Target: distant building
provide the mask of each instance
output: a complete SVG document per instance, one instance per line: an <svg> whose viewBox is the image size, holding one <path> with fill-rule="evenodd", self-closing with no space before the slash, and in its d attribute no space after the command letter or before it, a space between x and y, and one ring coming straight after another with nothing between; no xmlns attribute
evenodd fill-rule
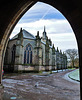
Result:
<svg viewBox="0 0 82 100"><path fill-rule="evenodd" d="M65 54L61 52L61 50L59 51L57 47L57 50L55 49L54 44L52 46L52 41L49 39L48 38L47 34L45 30L45 26L44 28L43 35L41 38L39 35L39 31L38 31L36 36L33 36L32 34L21 28L19 33L16 35L11 39L9 41L5 56L4 65L4 70L8 67L9 70L18 71L33 71L48 70L63 69L67 68L67 58Z"/></svg>

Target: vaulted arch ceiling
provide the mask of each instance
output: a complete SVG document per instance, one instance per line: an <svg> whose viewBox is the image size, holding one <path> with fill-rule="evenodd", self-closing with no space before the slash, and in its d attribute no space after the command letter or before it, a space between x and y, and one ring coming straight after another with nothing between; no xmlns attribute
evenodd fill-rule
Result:
<svg viewBox="0 0 82 100"><path fill-rule="evenodd" d="M0 0L0 66L2 66L3 60L2 60L6 45L8 39L10 34L11 34L11 32L18 21L29 8L34 5L37 1L38 0L10 0L12 1L4 0ZM51 5L57 9L66 17L70 24L71 25L76 37L78 44L79 49L79 53L80 61L79 59L80 67L80 73L82 69L81 66L82 68L82 60L81 62L82 58L82 0L39 0L39 1L50 4ZM81 77L81 79L82 81L82 77Z"/></svg>

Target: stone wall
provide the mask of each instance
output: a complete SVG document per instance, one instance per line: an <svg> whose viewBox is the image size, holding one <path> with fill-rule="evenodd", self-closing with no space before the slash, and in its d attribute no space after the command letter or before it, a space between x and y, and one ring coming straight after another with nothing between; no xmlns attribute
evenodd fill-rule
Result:
<svg viewBox="0 0 82 100"><path fill-rule="evenodd" d="M32 65L26 66L20 65L16 65L14 66L14 70L15 72L22 71L37 71L35 72L44 71L49 71L55 69L55 66L30 66Z"/></svg>

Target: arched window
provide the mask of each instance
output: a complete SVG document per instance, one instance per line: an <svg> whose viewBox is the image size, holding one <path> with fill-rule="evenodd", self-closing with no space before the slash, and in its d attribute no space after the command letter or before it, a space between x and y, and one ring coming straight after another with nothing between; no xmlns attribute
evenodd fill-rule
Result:
<svg viewBox="0 0 82 100"><path fill-rule="evenodd" d="M12 52L11 50L12 54L12 58L11 62L14 63L15 63L15 55L16 51L16 47L15 43L12 47Z"/></svg>
<svg viewBox="0 0 82 100"><path fill-rule="evenodd" d="M24 64L32 64L32 47L29 43L25 48L24 53Z"/></svg>

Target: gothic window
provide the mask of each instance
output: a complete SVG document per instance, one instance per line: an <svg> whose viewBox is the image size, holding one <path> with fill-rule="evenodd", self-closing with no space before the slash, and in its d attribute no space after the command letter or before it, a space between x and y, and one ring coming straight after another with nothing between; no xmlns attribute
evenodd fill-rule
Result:
<svg viewBox="0 0 82 100"><path fill-rule="evenodd" d="M11 62L14 63L15 63L15 55L16 51L16 47L15 43L12 47L12 52L11 50L12 54L12 57Z"/></svg>
<svg viewBox="0 0 82 100"><path fill-rule="evenodd" d="M26 51L24 51L24 63L26 63Z"/></svg>
<svg viewBox="0 0 82 100"><path fill-rule="evenodd" d="M32 64L32 47L29 43L25 48L24 53L24 64Z"/></svg>

